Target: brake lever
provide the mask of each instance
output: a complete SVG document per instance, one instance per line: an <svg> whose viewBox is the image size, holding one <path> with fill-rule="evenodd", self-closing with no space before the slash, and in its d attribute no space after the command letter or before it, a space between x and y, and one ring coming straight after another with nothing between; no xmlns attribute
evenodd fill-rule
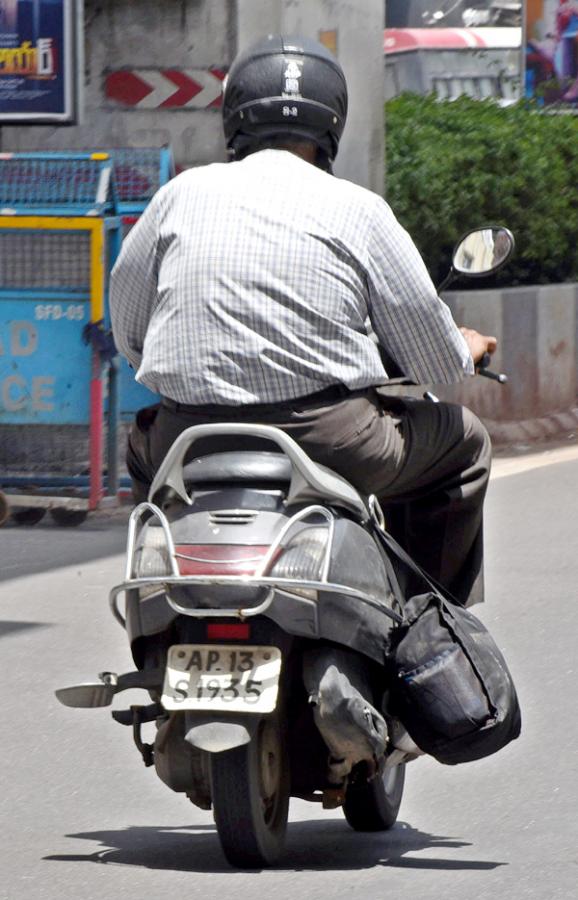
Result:
<svg viewBox="0 0 578 900"><path fill-rule="evenodd" d="M494 380L501 384L506 384L508 381L508 375L501 373L496 373L488 369L491 360L491 356L489 353L485 353L478 364L477 363L476 371L478 375Z"/></svg>

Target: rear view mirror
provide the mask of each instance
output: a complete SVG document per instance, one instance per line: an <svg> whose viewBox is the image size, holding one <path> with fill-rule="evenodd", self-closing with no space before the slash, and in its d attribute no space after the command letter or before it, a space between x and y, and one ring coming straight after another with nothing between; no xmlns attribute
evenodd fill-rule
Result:
<svg viewBox="0 0 578 900"><path fill-rule="evenodd" d="M506 227L490 225L475 229L465 235L455 248L452 260L453 270L461 275L473 277L487 276L502 266L510 257L514 248L514 239L512 234Z"/></svg>

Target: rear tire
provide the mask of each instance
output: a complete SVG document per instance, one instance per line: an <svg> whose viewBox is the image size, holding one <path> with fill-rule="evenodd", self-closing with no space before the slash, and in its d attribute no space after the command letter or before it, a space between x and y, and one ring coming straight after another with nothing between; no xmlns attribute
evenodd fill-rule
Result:
<svg viewBox="0 0 578 900"><path fill-rule="evenodd" d="M225 856L231 865L241 868L259 868L271 866L278 861L283 851L288 815L290 785L287 753L278 719L275 715L262 720L255 735L249 744L211 756L211 778L214 815L218 833Z"/></svg>
<svg viewBox="0 0 578 900"><path fill-rule="evenodd" d="M392 827L396 821L402 798L405 778L405 765L401 764L394 767L384 769L383 773L367 782L362 770L357 773L357 779L350 782L347 788L343 809L347 822L354 830L362 832L373 832L386 830Z"/></svg>

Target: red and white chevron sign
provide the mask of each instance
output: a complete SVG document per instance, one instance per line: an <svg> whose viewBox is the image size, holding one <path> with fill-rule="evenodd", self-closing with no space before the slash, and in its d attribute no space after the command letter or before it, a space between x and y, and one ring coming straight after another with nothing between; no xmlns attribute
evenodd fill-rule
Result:
<svg viewBox="0 0 578 900"><path fill-rule="evenodd" d="M220 106L223 80L226 72L218 69L168 69L164 70L152 69L134 69L132 70L118 70L107 73L105 81L105 93L108 101L135 109L155 109L159 108L200 109Z"/></svg>

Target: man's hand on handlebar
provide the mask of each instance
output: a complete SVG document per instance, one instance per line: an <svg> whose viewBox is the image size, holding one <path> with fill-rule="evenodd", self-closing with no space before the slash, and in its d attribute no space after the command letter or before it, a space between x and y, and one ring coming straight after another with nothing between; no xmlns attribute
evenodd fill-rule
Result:
<svg viewBox="0 0 578 900"><path fill-rule="evenodd" d="M479 364L482 360L485 354L493 354L497 347L497 341L496 337L483 335L473 329L465 327L460 327L460 331L464 337L467 343L475 365Z"/></svg>

